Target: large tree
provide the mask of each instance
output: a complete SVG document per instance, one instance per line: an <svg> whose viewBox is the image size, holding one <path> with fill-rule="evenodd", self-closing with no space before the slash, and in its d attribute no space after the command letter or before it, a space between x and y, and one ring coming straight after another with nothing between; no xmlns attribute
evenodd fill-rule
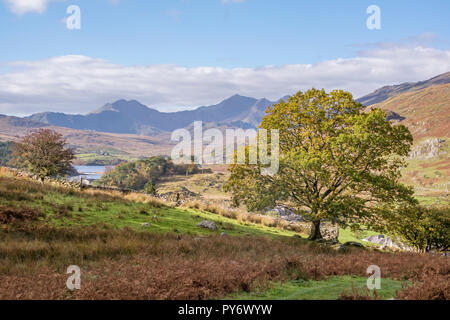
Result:
<svg viewBox="0 0 450 320"><path fill-rule="evenodd" d="M299 92L287 100L268 108L260 126L263 129L279 129L280 167L275 175L261 175L261 164L235 164L230 167L231 175L225 189L232 192L234 203L244 202L250 210L259 210L277 205L288 207L312 222L310 239L314 240L321 239L320 224L324 220L356 228L363 224L367 226L373 223L393 207L403 202L414 202L412 189L399 183L400 170L404 165L402 158L409 153L413 138L407 128L402 125L394 125L387 120L384 111L377 109L367 110L359 103L355 101L350 93L338 90L327 93L323 90L311 89L304 93Z"/></svg>
<svg viewBox="0 0 450 320"><path fill-rule="evenodd" d="M42 179L49 176L65 175L73 170L72 163L75 156L71 148L66 147L66 141L61 134L49 129L39 129L26 135L18 142L13 145L13 160L15 165L37 175Z"/></svg>

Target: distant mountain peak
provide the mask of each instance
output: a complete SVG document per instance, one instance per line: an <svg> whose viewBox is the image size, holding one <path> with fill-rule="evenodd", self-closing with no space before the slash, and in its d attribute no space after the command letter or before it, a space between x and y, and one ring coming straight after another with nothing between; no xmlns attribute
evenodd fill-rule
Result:
<svg viewBox="0 0 450 320"><path fill-rule="evenodd" d="M97 114L108 111L119 112L124 112L128 113L133 112L146 112L153 109L150 108L136 100L129 100L121 99L112 103L108 103L106 104L102 107L90 113L91 114Z"/></svg>
<svg viewBox="0 0 450 320"><path fill-rule="evenodd" d="M168 132L185 127L195 121L202 121L206 123L213 123L225 126L248 128L257 126L260 122L265 113L266 108L274 103L264 98L259 100L251 97L236 94L215 105L200 107L196 109L176 112L163 112L150 108L136 100L121 99L111 103L106 104L100 108L86 115L71 115L51 113L47 115L41 114L35 114L27 118L58 126L84 130L91 130L116 133L126 133L150 135L157 134L163 131Z"/></svg>
<svg viewBox="0 0 450 320"><path fill-rule="evenodd" d="M250 97L245 96L238 94L236 94L222 101L221 103L226 103L246 101L257 101L257 99Z"/></svg>
<svg viewBox="0 0 450 320"><path fill-rule="evenodd" d="M108 103L103 106L89 113L90 114L98 114L107 111L112 111L117 112L117 109L116 111L111 103Z"/></svg>

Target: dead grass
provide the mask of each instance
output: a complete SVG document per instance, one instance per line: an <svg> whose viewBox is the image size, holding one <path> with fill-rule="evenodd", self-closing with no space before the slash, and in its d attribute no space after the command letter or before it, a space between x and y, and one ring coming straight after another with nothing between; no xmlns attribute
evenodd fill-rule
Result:
<svg viewBox="0 0 450 320"><path fill-rule="evenodd" d="M0 210L4 224L0 224L0 299L201 299L220 298L239 290L249 291L274 281L283 281L297 278L319 280L332 276L350 275L365 276L367 267L374 264L380 266L383 277L399 280L411 280L417 284L402 290L397 297L404 299L448 299L450 266L448 258L429 255L406 253L385 253L361 250L340 253L330 247L313 243L297 238L222 237L218 236L203 238L187 235L171 234L139 233L128 229L114 230L101 225L79 228L52 228L43 223L37 224L33 222L40 213L25 208L10 208L4 205ZM0 191L5 202L22 194L31 199L41 199L43 194L48 191L91 198L89 204L108 211L103 202L108 201L157 203L152 197L138 194L124 194L92 190L87 192L42 184L26 180L19 180L0 175ZM284 228L290 228L275 218L249 214L199 202L187 205L239 220L243 223L257 223ZM66 268L70 265L79 265L82 270L82 291L71 292L66 289ZM75 210L76 204L67 203L64 207L55 207L55 211L64 216Z"/></svg>
<svg viewBox="0 0 450 320"><path fill-rule="evenodd" d="M41 212L35 209L24 206L20 208L12 207L0 206L0 224L12 224L14 225L21 222L30 221L36 221L40 217L44 215Z"/></svg>
<svg viewBox="0 0 450 320"><path fill-rule="evenodd" d="M117 191L90 189L81 190L62 186L58 186L50 184L43 184L31 179L23 177L19 178L15 176L14 172L4 167L0 167L0 188L1 198L5 200L16 201L23 201L42 200L45 193L56 193L64 195L68 195L91 199L100 204L107 201L144 203L156 208L166 207L169 206L174 207L173 203L164 201L150 195L132 192L124 193ZM57 208L61 211L63 208Z"/></svg>
<svg viewBox="0 0 450 320"><path fill-rule="evenodd" d="M238 209L232 209L210 202L204 202L197 200L191 200L182 205L184 208L188 208L205 211L223 216L229 218L237 220L241 224L251 223L292 231L299 233L306 234L310 233L310 225L307 223L289 223L288 221L278 218L258 214L254 214Z"/></svg>
<svg viewBox="0 0 450 320"><path fill-rule="evenodd" d="M403 288L399 293L397 297L398 299L409 300L450 300L450 276L448 272L440 273L434 273L430 274L425 270L420 282L418 281L412 286Z"/></svg>
<svg viewBox="0 0 450 320"><path fill-rule="evenodd" d="M271 281L281 281L298 278L314 280L322 280L330 276L354 275L366 277L367 266L374 264L380 266L384 278L417 281L421 287L405 289L398 297L405 298L415 297L436 298L449 297L438 292L448 291L448 277L450 270L448 259L444 257L406 253L386 253L358 250L340 253L331 248L296 238L277 239L246 237L221 237L197 238L189 235L139 233L128 230L110 230L100 227L76 229L62 229L25 227L0 233L0 299L202 299L219 298L238 291L250 291L257 287L266 285ZM73 293L68 291L65 286L66 277L65 268L74 264L82 268L82 289ZM429 284L427 274L447 279L445 283L434 281Z"/></svg>
<svg viewBox="0 0 450 320"><path fill-rule="evenodd" d="M377 300L381 299L378 295L375 289L372 294L367 288L362 293L357 289L359 288L354 288L353 284L352 283L351 291L352 292L348 293L344 290L341 294L338 300Z"/></svg>

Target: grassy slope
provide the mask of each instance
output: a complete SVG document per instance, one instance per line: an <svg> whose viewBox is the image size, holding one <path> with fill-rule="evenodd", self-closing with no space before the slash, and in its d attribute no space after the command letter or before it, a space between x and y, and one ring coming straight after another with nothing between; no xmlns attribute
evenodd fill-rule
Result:
<svg viewBox="0 0 450 320"><path fill-rule="evenodd" d="M241 224L235 220L197 210L185 210L163 206L154 199L140 194L123 195L89 191L82 192L45 185L27 180L10 178L0 175L0 208L26 206L38 209L46 214L40 224L58 227L61 232L43 229L16 232L6 226L0 226L1 247L0 286L5 297L10 298L24 295L28 297L68 297L60 283L65 283L63 267L74 263L86 270L87 288L80 292L81 297L106 298L124 298L123 292L133 290L126 285L133 279L133 288L137 291L125 297L176 298L223 297L233 292L248 291L254 283L270 283L275 284L264 293L248 294L238 294L233 298L246 299L268 298L311 299L335 299L343 289L349 289L352 281L358 286L363 285L363 278L349 278L349 274L364 277L364 270L371 262L382 266L386 277L401 277L397 271L389 273L387 266L401 265L405 268L419 268L422 264L420 257L404 255L398 258L384 254L374 253L348 254L342 257L330 249L320 248L303 240L292 237L296 233L254 224ZM284 273L299 268L311 280L304 285L284 277ZM196 227L197 223L204 219L216 221L220 229L214 232ZM212 237L207 241L197 241L193 236L183 236L177 240L175 233L199 236L216 235L224 230L230 237ZM383 278L387 291L385 297L391 297L400 284ZM28 286L37 282L33 277L49 282L47 293L40 285L31 290ZM104 224L111 230L128 227L122 231L104 231L100 229L76 228ZM312 281L324 279L320 276L342 276L323 282ZM116 274L104 270L118 270L121 281L113 280ZM400 263L401 259L413 259L415 263ZM223 268L228 268L225 274L219 274ZM202 283L199 290L193 283ZM413 271L405 270L400 273L409 274ZM279 279L286 280L282 285L278 284ZM151 227L141 226L148 221ZM184 283L179 280L189 278Z"/></svg>
<svg viewBox="0 0 450 320"><path fill-rule="evenodd" d="M96 150L114 150L121 153L126 153L133 157L157 155L162 154L169 154L174 144L170 139L170 133L163 133L157 136L146 136L131 134L118 134L102 132L95 132L87 130L77 130L63 127L49 126L33 121L16 117L0 116L0 141L18 141L18 136L22 136L30 130L37 128L44 127L60 132L67 140L70 145L76 148L78 153L87 153Z"/></svg>
<svg viewBox="0 0 450 320"><path fill-rule="evenodd" d="M210 202L219 204L229 201L229 194L225 193L222 188L229 176L229 173L223 174L214 173L212 174L207 174L184 176L177 176L165 177L158 182L157 187L158 193L164 194L173 191L182 186L197 194L199 199ZM340 242L344 243L348 241L354 241L363 243L366 245L371 245L360 240L368 236L378 234L374 232L368 231L360 234L356 234L348 229L340 229L339 240Z"/></svg>
<svg viewBox="0 0 450 320"><path fill-rule="evenodd" d="M158 208L151 198L141 195L135 195L137 202L133 201L133 195L123 198L104 195L95 196L87 192L78 192L57 188L42 188L38 183L21 181L4 177L0 177L0 192L4 191L0 197L0 206L12 206L17 207L26 206L39 209L46 214L45 220L49 226L86 226L100 224L115 228L123 228L127 227L137 231L166 232L173 232L196 235L209 235L224 232L230 235L281 236L294 236L294 232L249 223L241 224L236 220L209 213L191 209L187 210L163 206ZM215 232L197 226L197 224L205 219L216 222L219 229ZM8 193L24 190L22 197L13 196L9 197ZM150 223L150 227L143 226L144 223Z"/></svg>
<svg viewBox="0 0 450 320"><path fill-rule="evenodd" d="M115 150L107 149L106 150L110 155L100 155L96 153L80 153L76 155L75 165L100 165L104 164L109 165L114 164L125 161L133 161L139 159L135 156L132 156L123 152L119 152Z"/></svg>
<svg viewBox="0 0 450 320"><path fill-rule="evenodd" d="M180 187L184 187L198 195L198 198L205 200L218 201L224 201L229 200L229 194L225 193L222 188L229 176L228 172L224 174L220 173L204 174L200 174L185 176L178 175L174 176L164 177L157 182L157 192L160 194L164 194L172 192Z"/></svg>
<svg viewBox="0 0 450 320"><path fill-rule="evenodd" d="M450 99L450 84L446 84L431 87L417 91L409 92L396 96L374 106L386 110L391 110L406 118L401 123L407 126L413 134L416 141L431 137L446 137L450 131L450 124L447 119L450 115L450 106L448 102Z"/></svg>
<svg viewBox="0 0 450 320"><path fill-rule="evenodd" d="M241 292L230 296L231 299L248 300L334 300L339 298L340 294L344 291L348 293L352 293L352 288L357 289L360 294L365 294L367 287L367 278L359 277L344 276L342 277L333 277L323 281L306 281L300 280L283 283L273 283L269 289L260 291L258 290L249 293ZM383 299L389 299L396 296L396 292L403 287L403 282L387 279L381 279L381 289L377 291L377 295Z"/></svg>

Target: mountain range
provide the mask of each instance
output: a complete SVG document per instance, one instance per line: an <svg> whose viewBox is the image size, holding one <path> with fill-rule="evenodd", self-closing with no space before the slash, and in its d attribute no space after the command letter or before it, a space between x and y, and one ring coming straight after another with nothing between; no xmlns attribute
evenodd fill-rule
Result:
<svg viewBox="0 0 450 320"><path fill-rule="evenodd" d="M273 101L235 95L217 104L185 111L166 113L148 107L134 100L129 101L121 100L106 105L86 115L73 115L49 112L36 114L24 118L0 115L0 141L15 141L31 130L38 128L49 128L60 132L77 154L79 164L105 163L130 160L153 155L169 155L175 144L170 138L172 130L180 128L191 130L193 121L203 121L204 128L216 127L222 130L229 127L252 128L258 126L267 108ZM385 110L389 120L406 125L414 136L414 146L402 175L402 182L414 186L419 195L426 197L439 195L445 201L449 201L450 151L450 71L425 81L386 86L357 100L369 108L377 107ZM106 152L112 157L97 157Z"/></svg>
<svg viewBox="0 0 450 320"><path fill-rule="evenodd" d="M156 135L162 132L168 132L177 129L187 127L195 121L202 121L206 123L213 123L220 127L228 127L251 128L256 127L260 122L268 106L275 103L266 99L259 99L235 95L215 105L200 107L194 110L188 110L168 113L159 111L148 107L135 100L120 100L106 105L86 115L73 115L61 113L47 112L32 115L26 119L57 126L81 130L91 130L103 132L126 134Z"/></svg>
<svg viewBox="0 0 450 320"><path fill-rule="evenodd" d="M266 108L276 102L265 99L258 99L235 95L215 105L200 107L196 109L169 113L159 111L148 107L134 100L120 100L106 105L86 115L73 115L61 113L48 112L35 114L24 118L0 115L0 141L16 140L30 130L41 127L48 127L61 132L78 152L90 152L98 149L119 151L134 155L145 155L170 151L170 131L180 128L192 129L193 121L203 121L205 128L216 127L220 129L230 127L247 129L257 127L265 113ZM429 80L383 87L357 100L370 107L378 107L385 110L389 119L407 125L417 141L426 138L447 138L450 130L450 71Z"/></svg>
<svg viewBox="0 0 450 320"><path fill-rule="evenodd" d="M217 104L200 107L194 110L188 110L176 112L162 112L146 106L135 100L119 100L113 103L109 103L98 109L86 115L78 115L50 112L39 113L31 115L27 119L55 126L83 130L123 134L135 134L152 136L190 126L195 121L202 121L218 127L256 128L265 114L267 107L277 102L266 99L257 99L239 95L235 95ZM411 82L383 87L357 100L367 106L378 104L396 96L408 92L414 92L434 86L450 83L450 71L425 81ZM402 120L402 116L394 110L387 110L389 120Z"/></svg>

